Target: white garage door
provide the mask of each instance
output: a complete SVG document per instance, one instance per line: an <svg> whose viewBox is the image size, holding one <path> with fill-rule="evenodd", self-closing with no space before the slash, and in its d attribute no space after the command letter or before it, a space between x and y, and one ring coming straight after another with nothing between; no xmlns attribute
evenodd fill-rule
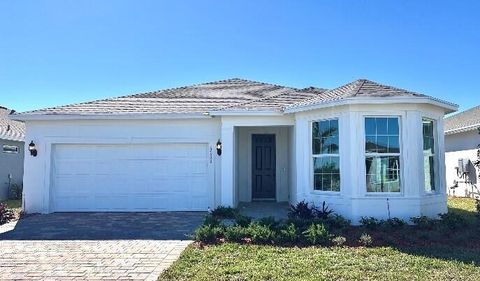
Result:
<svg viewBox="0 0 480 281"><path fill-rule="evenodd" d="M167 143L159 144L99 145L53 145L53 163L52 170L53 184L51 193L53 211L59 211L205 211L209 206L213 206L213 170L209 161L207 144L194 144Z"/></svg>

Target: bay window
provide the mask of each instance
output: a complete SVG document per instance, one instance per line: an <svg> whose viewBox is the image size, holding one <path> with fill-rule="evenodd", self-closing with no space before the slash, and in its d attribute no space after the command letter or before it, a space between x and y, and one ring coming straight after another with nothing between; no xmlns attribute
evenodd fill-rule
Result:
<svg viewBox="0 0 480 281"><path fill-rule="evenodd" d="M314 190L323 191L331 191L336 192L340 191L339 146L339 134L338 119L332 119L326 120L312 122L312 146L313 168L313 184Z"/></svg>
<svg viewBox="0 0 480 281"><path fill-rule="evenodd" d="M434 121L426 118L422 118L423 140L423 145L424 167L424 187L426 192L430 192L435 191L435 145L434 130L435 126L434 125Z"/></svg>
<svg viewBox="0 0 480 281"><path fill-rule="evenodd" d="M365 117L365 149L366 179L366 186L367 192L400 192L400 146L399 121L399 117Z"/></svg>

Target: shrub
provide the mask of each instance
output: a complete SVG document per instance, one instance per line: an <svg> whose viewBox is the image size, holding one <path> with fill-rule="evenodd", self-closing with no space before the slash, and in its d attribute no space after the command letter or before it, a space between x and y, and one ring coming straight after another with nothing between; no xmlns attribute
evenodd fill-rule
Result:
<svg viewBox="0 0 480 281"><path fill-rule="evenodd" d="M302 202L298 202L296 205L292 205L291 204L290 209L288 214L289 218L296 218L304 220L313 219L315 216L316 209L313 205L311 206L307 203L304 201L300 201Z"/></svg>
<svg viewBox="0 0 480 281"><path fill-rule="evenodd" d="M244 216L240 214L239 214L235 217L235 221L238 226L246 227L250 224L252 219L250 217Z"/></svg>
<svg viewBox="0 0 480 281"><path fill-rule="evenodd" d="M474 199L476 200L475 203L477 214L478 215L480 216L480 199Z"/></svg>
<svg viewBox="0 0 480 281"><path fill-rule="evenodd" d="M342 236L337 236L332 239L332 243L336 246L340 247L344 245L346 242L346 238Z"/></svg>
<svg viewBox="0 0 480 281"><path fill-rule="evenodd" d="M229 227L225 229L224 236L227 241L234 242L241 242L247 235L247 231L244 227L238 226L232 226L234 227Z"/></svg>
<svg viewBox="0 0 480 281"><path fill-rule="evenodd" d="M220 206L211 211L211 215L217 218L233 219L237 218L236 217L239 213L237 209L230 207Z"/></svg>
<svg viewBox="0 0 480 281"><path fill-rule="evenodd" d="M221 237L223 233L223 229L221 227L215 226L204 225L196 229L194 235L194 240L205 243L214 243L218 240L217 239Z"/></svg>
<svg viewBox="0 0 480 281"><path fill-rule="evenodd" d="M276 237L276 242L281 243L294 243L298 241L300 237L299 231L297 227L292 223L288 223L290 224L283 225L280 229Z"/></svg>
<svg viewBox="0 0 480 281"><path fill-rule="evenodd" d="M458 214L454 213L446 213L444 214L440 214L441 221L442 225L443 225L452 230L460 228L467 225L467 223L466 219L462 216Z"/></svg>
<svg viewBox="0 0 480 281"><path fill-rule="evenodd" d="M329 225L330 229L334 229L343 230L347 228L351 225L351 221L346 219L343 216L336 214L334 216L330 216L326 221L327 224Z"/></svg>
<svg viewBox="0 0 480 281"><path fill-rule="evenodd" d="M365 233L363 233L360 237L358 241L360 244L366 247L368 247L372 245L373 243L373 239L369 234Z"/></svg>
<svg viewBox="0 0 480 281"><path fill-rule="evenodd" d="M205 216L203 223L203 225L208 226L218 226L220 223L220 221L215 217L210 214L209 214Z"/></svg>
<svg viewBox="0 0 480 281"><path fill-rule="evenodd" d="M307 230L303 232L308 242L314 245L328 245L331 241L331 235L325 226L326 225L320 224L312 224Z"/></svg>
<svg viewBox="0 0 480 281"><path fill-rule="evenodd" d="M327 202L323 201L321 209L314 209L316 217L320 219L327 220L332 213L333 213L333 210L329 209L327 205L326 207L326 203Z"/></svg>
<svg viewBox="0 0 480 281"><path fill-rule="evenodd" d="M395 229L402 228L406 223L406 222L400 219L395 217L396 218L391 218L384 221L383 221L382 225L384 229Z"/></svg>
<svg viewBox="0 0 480 281"><path fill-rule="evenodd" d="M430 217L424 216L419 216L417 217L412 217L411 216L410 221L419 228L422 229L432 229L435 225L437 222L437 220L429 218Z"/></svg>
<svg viewBox="0 0 480 281"><path fill-rule="evenodd" d="M278 224L278 223L273 216L268 216L270 217L265 217L258 220L257 223L260 225L265 226L271 229L274 229Z"/></svg>
<svg viewBox="0 0 480 281"><path fill-rule="evenodd" d="M361 217L360 222L360 223L368 229L373 230L378 229L381 224L382 226L383 221L381 221L373 217Z"/></svg>
<svg viewBox="0 0 480 281"><path fill-rule="evenodd" d="M271 243L275 237L275 232L268 227L263 225L261 225L255 222L256 223L251 223L246 229L246 233L249 238L251 238L252 242L262 244L267 243Z"/></svg>
<svg viewBox="0 0 480 281"><path fill-rule="evenodd" d="M20 184L12 184L10 188L9 195L9 199L14 200L18 200L22 198L22 196L23 186Z"/></svg>
<svg viewBox="0 0 480 281"><path fill-rule="evenodd" d="M6 203L0 203L0 225L4 224L14 219L15 217L13 210L9 209Z"/></svg>

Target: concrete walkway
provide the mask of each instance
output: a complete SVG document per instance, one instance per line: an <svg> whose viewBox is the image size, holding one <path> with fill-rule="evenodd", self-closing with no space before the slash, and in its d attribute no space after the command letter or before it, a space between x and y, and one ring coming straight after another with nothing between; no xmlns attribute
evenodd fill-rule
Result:
<svg viewBox="0 0 480 281"><path fill-rule="evenodd" d="M204 213L175 212L173 213L60 213L30 216L21 220L17 223L0 226L0 280L156 280L163 270L167 268L178 258L180 254L191 242L185 234L190 233L202 222Z"/></svg>

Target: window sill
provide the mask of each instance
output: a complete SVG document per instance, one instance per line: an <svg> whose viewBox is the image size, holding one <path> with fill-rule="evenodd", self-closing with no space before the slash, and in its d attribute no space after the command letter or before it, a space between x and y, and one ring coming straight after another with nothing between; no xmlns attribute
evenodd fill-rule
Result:
<svg viewBox="0 0 480 281"><path fill-rule="evenodd" d="M315 195L327 196L332 197L341 197L341 191L337 192L329 191L322 191L314 190L310 192L310 194Z"/></svg>
<svg viewBox="0 0 480 281"><path fill-rule="evenodd" d="M384 198L397 197L404 197L404 194L401 192L396 193L388 192L383 192L385 193L379 192L372 192L368 193L368 192L364 194L364 197Z"/></svg>

